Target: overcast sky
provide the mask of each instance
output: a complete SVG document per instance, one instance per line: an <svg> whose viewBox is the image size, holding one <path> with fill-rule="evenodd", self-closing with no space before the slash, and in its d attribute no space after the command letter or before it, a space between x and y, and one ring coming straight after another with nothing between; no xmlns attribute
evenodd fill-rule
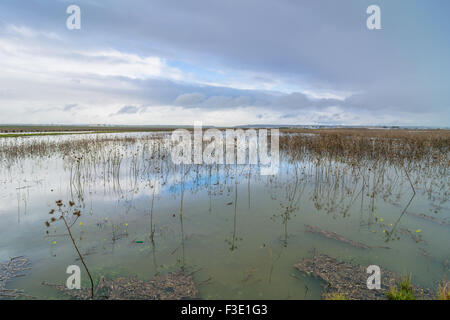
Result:
<svg viewBox="0 0 450 320"><path fill-rule="evenodd" d="M341 0L126 0L84 0L80 1L48 0L0 0L0 123L73 124L177 124L192 125L195 120L211 125L280 124L406 125L450 127L450 0ZM372 3L381 7L381 30L368 30L366 9ZM81 9L81 30L68 30L66 7L76 3Z"/></svg>

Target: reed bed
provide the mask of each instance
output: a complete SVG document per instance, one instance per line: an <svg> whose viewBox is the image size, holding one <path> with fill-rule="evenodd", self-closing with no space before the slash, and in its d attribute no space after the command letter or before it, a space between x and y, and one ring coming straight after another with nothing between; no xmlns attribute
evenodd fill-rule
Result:
<svg viewBox="0 0 450 320"><path fill-rule="evenodd" d="M236 205L242 194L237 190L245 183L248 189L248 207L250 207L251 186L254 182L265 184L269 197L280 204L280 212L274 212L271 220L280 222L280 233L283 244L287 246L289 239L289 224L293 216L302 214L302 201L312 201L316 210L333 216L340 215L345 217L358 208L361 212L360 225L371 229L379 228L386 242L409 238L427 248L420 234L401 225L400 220L405 216L422 219L447 227L446 217L437 217L419 212L410 212L409 207L417 193L429 200L428 207L433 209L433 213L445 212L450 190L448 175L450 143L450 131L438 130L427 131L395 130L343 130L300 130L282 131L280 138L280 170L276 176L260 176L258 165L226 165L210 164L175 165L170 159L171 147L169 132L160 132L133 134L129 133L87 136L34 137L0 139L0 180L13 180L16 172L22 171L29 159L35 165L44 167L48 161L61 162L68 177L72 197L84 209L84 200L91 186L102 184L106 190L117 193L117 199L125 199L144 185L148 191L149 236L153 244L158 235L157 230L158 221L153 219L153 211L156 187L167 186L167 192L181 198L179 214L181 240L180 251L182 255L181 263L184 269L184 252L183 203L185 194L206 191L210 198L209 210L211 211L213 196L225 194L235 198L227 204L233 212L232 227L227 243L232 251L236 250L241 240L238 226L242 209ZM363 244L315 226L308 226L306 231L315 233L328 239L364 249L380 248L379 244L372 241ZM390 225L377 221L376 208L381 200L399 208L394 213L396 222ZM112 225L112 242L120 240L121 232ZM275 261L270 250L271 264Z"/></svg>
<svg viewBox="0 0 450 320"><path fill-rule="evenodd" d="M408 211L409 202L405 205L402 197L406 194L412 200L416 193L425 194L436 214L445 207L449 193L448 169L449 165L450 131L438 130L430 131L388 130L329 130L282 132L280 139L280 149L281 165L279 173L275 176L265 178L273 199L279 201L282 209L280 214L275 213L273 219L281 219L286 240L288 232L287 227L289 220L299 209L299 203L306 185L313 190L310 197L316 209L331 214L347 215L352 207L359 205L370 212L367 224L377 219L374 214L378 200L402 206L401 216ZM149 133L74 137L40 138L17 138L0 140L0 156L2 160L0 171L12 179L14 170L20 170L26 160L34 159L43 164L50 159L63 159L64 167L69 173L70 185L74 198L83 202L86 186L99 182L123 197L122 184L127 183L127 189L131 191L144 181L150 186L157 184L176 186L184 185L184 181L190 180L191 193L207 187L210 195L225 191L229 193L236 188L236 179L248 180L248 190L252 179L263 179L257 172L257 165L175 165L170 159L171 144L169 131ZM206 185L200 181L210 181Z"/></svg>

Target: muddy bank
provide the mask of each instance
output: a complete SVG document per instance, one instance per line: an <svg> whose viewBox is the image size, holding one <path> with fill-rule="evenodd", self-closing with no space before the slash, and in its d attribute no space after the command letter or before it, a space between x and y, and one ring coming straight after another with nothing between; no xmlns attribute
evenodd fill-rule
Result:
<svg viewBox="0 0 450 320"><path fill-rule="evenodd" d="M339 261L331 257L324 254L316 254L311 258L305 258L293 266L298 270L313 276L325 282L324 289L321 296L325 299L328 295L337 293L345 296L346 299L353 300L387 300L386 294L392 286L395 286L400 280L401 276L381 268L381 289L377 290L369 290L367 287L367 279L369 275L366 271L366 266ZM434 294L431 290L417 287L413 285L413 290L417 299L433 299Z"/></svg>
<svg viewBox="0 0 450 320"><path fill-rule="evenodd" d="M195 299L198 297L198 290L194 283L192 276L188 275L181 271L159 275L148 281L140 280L136 277L119 278L111 280L107 280L103 278L100 279L95 289L94 298L104 300L172 300ZM54 287L73 299L85 300L90 299L90 289L70 290L64 285L57 285L44 282L43 285Z"/></svg>
<svg viewBox="0 0 450 320"><path fill-rule="evenodd" d="M320 229L320 228L308 225L305 225L305 231L309 233L313 233L318 234L329 239L332 239L349 245L357 248L366 249L381 248L386 249L390 249L389 247L385 246L371 246L355 241L346 238L334 232L330 232L325 230Z"/></svg>
<svg viewBox="0 0 450 320"><path fill-rule="evenodd" d="M423 213L418 214L410 212L406 212L407 215L415 217L421 219L433 222L434 223L445 226L450 227L450 222L445 219L443 219L436 217L431 216L423 214Z"/></svg>
<svg viewBox="0 0 450 320"><path fill-rule="evenodd" d="M24 272L31 269L29 260L26 257L20 256L12 258L8 261L0 263L0 298L14 299L26 297L31 298L27 295L21 290L15 289L7 289L6 286L8 282L15 278L24 276L26 274Z"/></svg>

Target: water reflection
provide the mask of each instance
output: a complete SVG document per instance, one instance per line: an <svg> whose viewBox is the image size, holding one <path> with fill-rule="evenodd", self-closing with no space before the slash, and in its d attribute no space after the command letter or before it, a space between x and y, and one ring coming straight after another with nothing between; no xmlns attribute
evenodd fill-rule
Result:
<svg viewBox="0 0 450 320"><path fill-rule="evenodd" d="M100 274L107 267L147 278L178 268L189 271L202 270L194 275L199 279L212 279L200 289L202 298L320 298L320 285L311 279L293 277L292 265L314 249L341 259L355 261L362 264L377 264L398 272L412 272L421 283L430 286L448 271L445 261L450 259L446 245L450 240L449 227L428 217L436 217L445 222L450 220L447 200L449 187L446 162L409 161L402 163L370 158L353 161L335 156L319 157L304 148L282 148L280 170L276 176L261 176L256 165L175 165L170 161L168 135L164 133L153 134L117 134L94 137L45 137L2 142L0 177L1 197L0 256L3 260L9 256L28 255L33 262L33 273L13 285L23 287L37 296L52 297L39 285L42 281L65 282L65 268L76 260L69 239L61 238L56 245L42 233L44 223L55 200L75 201L83 212L83 227L74 225L74 237L94 274ZM371 247L365 251L338 240L305 231L305 224ZM382 250L388 241L390 250Z"/></svg>

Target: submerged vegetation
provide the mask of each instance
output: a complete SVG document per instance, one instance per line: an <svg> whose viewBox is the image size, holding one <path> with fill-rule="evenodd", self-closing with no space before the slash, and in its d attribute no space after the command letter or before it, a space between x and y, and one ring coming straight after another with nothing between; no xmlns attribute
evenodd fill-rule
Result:
<svg viewBox="0 0 450 320"><path fill-rule="evenodd" d="M198 297L198 290L193 281L192 276L181 272L174 272L157 276L151 280L147 281L140 280L136 277L118 278L109 280L101 277L95 289L95 297L99 300L171 300L194 299ZM44 282L43 285L56 288L61 292L73 299L82 300L91 299L91 293L87 289L75 290L68 290L65 286L52 284Z"/></svg>
<svg viewBox="0 0 450 320"><path fill-rule="evenodd" d="M15 278L24 276L26 271L31 269L30 265L30 261L25 257L20 256L18 257L14 257L7 261L0 264L0 298L7 298L11 299L24 298L32 298L21 290L15 289L9 289L6 287L7 283L11 281Z"/></svg>
<svg viewBox="0 0 450 320"><path fill-rule="evenodd" d="M48 237L63 235L70 240L78 259L84 266L89 276L90 288L81 290L82 296L73 296L62 287L56 287L73 298L123 298L131 287L141 288L133 298L162 298L203 297L193 286L193 277L185 273L185 268L203 264L222 273L232 272L232 263L240 262L252 281L242 281L234 287L225 280L218 280L219 275L205 273L206 285L226 291L228 296L251 291L257 297L266 287L269 294L283 272L288 273L287 260L305 257L305 250L331 248L326 252L304 259L294 267L306 274L313 275L328 285L317 297L336 300L403 298L415 296L418 300L436 296L425 288L423 294L381 265L386 281L381 292L364 289L367 275L361 261L368 262L367 254L378 259L398 259L400 254L417 255L444 275L449 271L448 258L430 239L433 227L448 231L450 220L448 215L450 130L392 130L342 129L312 130L283 130L280 139L280 170L276 176L261 176L257 165L228 165L209 164L175 165L171 160L170 132L146 132L97 135L49 136L7 139L0 139L1 181L9 190L5 197L17 196L18 222L32 205L42 211L41 207L29 202L33 186L50 193L51 199L71 199L66 203L57 201L46 227L63 221L64 235L49 229ZM95 286L87 265L94 271L96 263L116 252L123 254L124 250L135 252L139 259L152 261L153 280L140 280L119 275ZM57 171L57 181L43 185L40 170ZM147 282L154 280L165 285L173 295L165 295ZM439 286L439 297L448 297L449 286L447 281ZM125 291L101 293L101 286L116 286ZM86 226L74 231L82 211ZM94 204L108 201L111 205L105 208ZM353 262L350 253L364 259ZM307 297L308 287L302 293L295 296ZM437 233L441 242L447 233ZM48 210L39 217L48 219ZM285 287L276 292L282 297ZM195 259L189 258L191 252L196 254ZM436 290L437 282L429 285Z"/></svg>
<svg viewBox="0 0 450 320"><path fill-rule="evenodd" d="M324 299L343 300L337 298L344 298L350 300L383 300L387 298L391 300L411 300L415 299L415 295L419 296L423 299L433 299L434 296L430 290L413 286L411 282L411 277L401 277L387 270L383 270L381 284L381 288L376 290L368 289L366 285L367 275L365 266L338 260L326 255L314 253L313 257L304 259L294 265L296 269L308 275L318 278L325 283L324 289L322 295ZM399 281L399 288L395 285Z"/></svg>

